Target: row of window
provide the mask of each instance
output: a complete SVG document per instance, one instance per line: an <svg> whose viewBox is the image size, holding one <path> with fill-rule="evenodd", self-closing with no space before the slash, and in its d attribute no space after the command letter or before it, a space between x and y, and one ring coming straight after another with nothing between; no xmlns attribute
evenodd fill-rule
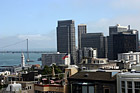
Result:
<svg viewBox="0 0 140 93"><path fill-rule="evenodd" d="M96 93L96 91L95 86L81 86L73 85L72 88L72 93ZM110 89L108 88L104 88L103 92L104 91L103 93L110 93Z"/></svg>
<svg viewBox="0 0 140 93"><path fill-rule="evenodd" d="M135 93L140 93L140 82L135 81L134 84L134 89ZM133 84L132 86L132 81L127 81L127 89L128 93L133 93L133 86L132 88ZM126 87L125 81L122 81L121 84L122 89L122 93L125 93L125 85Z"/></svg>

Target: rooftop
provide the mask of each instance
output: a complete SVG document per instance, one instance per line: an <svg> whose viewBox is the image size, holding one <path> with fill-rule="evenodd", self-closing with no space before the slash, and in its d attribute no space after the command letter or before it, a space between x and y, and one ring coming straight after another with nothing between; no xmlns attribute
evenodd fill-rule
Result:
<svg viewBox="0 0 140 93"><path fill-rule="evenodd" d="M112 73L110 72L105 72L101 71L99 72L80 72L75 74L68 78L68 80L89 80L96 81L94 80L108 81L114 81L115 79L114 75L112 78Z"/></svg>

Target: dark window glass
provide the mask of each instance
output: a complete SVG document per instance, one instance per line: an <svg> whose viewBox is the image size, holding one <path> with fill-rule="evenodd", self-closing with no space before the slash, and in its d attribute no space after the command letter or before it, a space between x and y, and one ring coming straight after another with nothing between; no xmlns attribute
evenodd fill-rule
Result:
<svg viewBox="0 0 140 93"><path fill-rule="evenodd" d="M122 88L125 88L125 82L123 80L121 83Z"/></svg>
<svg viewBox="0 0 140 93"><path fill-rule="evenodd" d="M132 82L130 81L127 82L127 87L130 88L132 88Z"/></svg>
<svg viewBox="0 0 140 93"><path fill-rule="evenodd" d="M128 89L128 93L132 93L132 89Z"/></svg>
<svg viewBox="0 0 140 93"><path fill-rule="evenodd" d="M104 93L110 93L109 90L110 89L104 89Z"/></svg>
<svg viewBox="0 0 140 93"><path fill-rule="evenodd" d="M122 88L122 93L125 93L125 88Z"/></svg>
<svg viewBox="0 0 140 93"><path fill-rule="evenodd" d="M140 82L134 82L135 84L135 88L140 88Z"/></svg>

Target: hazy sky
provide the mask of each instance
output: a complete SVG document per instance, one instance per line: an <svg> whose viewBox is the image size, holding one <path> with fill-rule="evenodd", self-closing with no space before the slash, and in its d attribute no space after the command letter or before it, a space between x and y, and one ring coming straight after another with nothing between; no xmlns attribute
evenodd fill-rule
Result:
<svg viewBox="0 0 140 93"><path fill-rule="evenodd" d="M106 35L108 35L108 27L113 25L120 24L125 26L130 25L132 26L130 27L135 29L140 30L140 0L0 0L0 50L5 50L14 49L25 50L23 49L27 47L25 42L18 44L14 46L3 48L5 46L19 42L26 39L27 38L29 38L29 48L32 49L52 49L56 48L56 31L57 21L60 20L67 20L71 19L75 20L76 34L76 39L77 37L77 25L82 23L87 24L88 28L88 32L102 32Z"/></svg>

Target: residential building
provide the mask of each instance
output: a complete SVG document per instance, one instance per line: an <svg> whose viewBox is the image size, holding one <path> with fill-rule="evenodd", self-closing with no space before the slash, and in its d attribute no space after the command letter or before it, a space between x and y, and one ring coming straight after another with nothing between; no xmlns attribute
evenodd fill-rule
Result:
<svg viewBox="0 0 140 93"><path fill-rule="evenodd" d="M78 49L81 49L81 34L86 34L87 32L87 25L85 24L79 24L78 27Z"/></svg>
<svg viewBox="0 0 140 93"><path fill-rule="evenodd" d="M35 81L35 76L38 76L38 73L39 75L38 71L32 71L30 72L21 74L23 75L21 76L23 81Z"/></svg>
<svg viewBox="0 0 140 93"><path fill-rule="evenodd" d="M42 64L43 68L45 65L49 66L54 63L57 65L70 65L70 54L64 53L53 53L51 54L42 54Z"/></svg>
<svg viewBox="0 0 140 93"><path fill-rule="evenodd" d="M117 77L117 93L140 93L140 73L138 72L133 71L129 72L123 72L118 74Z"/></svg>
<svg viewBox="0 0 140 93"><path fill-rule="evenodd" d="M119 69L119 67L118 67L116 62L108 62L108 59L106 58L91 58L93 59L88 60L90 59L84 59L80 62L82 63L77 64L79 68L83 69L83 68L87 70L100 69Z"/></svg>
<svg viewBox="0 0 140 93"><path fill-rule="evenodd" d="M29 82L28 80L28 82L22 81L18 81L14 82L16 81L12 82L12 80L10 84L8 84L8 86L5 91L4 89L0 92L3 93L34 93L34 86L33 82Z"/></svg>
<svg viewBox="0 0 140 93"><path fill-rule="evenodd" d="M97 57L100 58L106 58L106 49L108 48L105 47L107 43L108 42L104 39L106 39L103 34L104 33L85 33L87 34L82 34L81 37L81 48L88 47L96 48L97 50Z"/></svg>
<svg viewBox="0 0 140 93"><path fill-rule="evenodd" d="M43 93L41 92L46 93L69 93L70 89L68 86L68 83L67 78L78 72L77 66L73 65L70 65L69 67L65 69L64 78L61 80L57 78L57 76L54 77L42 78L42 80L47 81L47 80L51 82L47 83L43 82L39 82L39 83L34 85L35 92L33 93Z"/></svg>
<svg viewBox="0 0 140 93"><path fill-rule="evenodd" d="M63 85L53 84L35 84L34 87L35 90L34 93L64 93L64 86Z"/></svg>
<svg viewBox="0 0 140 93"><path fill-rule="evenodd" d="M70 90L69 93L116 93L116 82L115 75L112 74L112 72L88 72L84 71L86 72L82 71L84 72L79 72L75 74L68 78Z"/></svg>
<svg viewBox="0 0 140 93"><path fill-rule="evenodd" d="M9 84L7 88L6 89L6 93L14 93L15 92L16 93L21 92L22 88L21 84L17 84L16 83L12 84Z"/></svg>
<svg viewBox="0 0 140 93"><path fill-rule="evenodd" d="M75 30L74 21L72 20L61 20L63 21L58 21L57 32L57 52L63 53L67 53L71 55L71 64L75 64L76 62L76 57L75 53L76 51L75 46L76 48L75 43Z"/></svg>
<svg viewBox="0 0 140 93"><path fill-rule="evenodd" d="M131 69L132 66L140 63L140 52L133 52L131 51L127 53L119 53L118 56L118 61L125 63L124 64L124 68L129 69Z"/></svg>
<svg viewBox="0 0 140 93"><path fill-rule="evenodd" d="M6 76L10 75L10 71L2 71L4 72L0 72L0 76Z"/></svg>

